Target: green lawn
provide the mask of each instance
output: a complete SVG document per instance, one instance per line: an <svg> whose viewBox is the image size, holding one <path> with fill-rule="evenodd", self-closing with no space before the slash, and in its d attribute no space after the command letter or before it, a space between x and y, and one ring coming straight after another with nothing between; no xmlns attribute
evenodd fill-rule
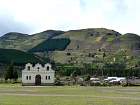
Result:
<svg viewBox="0 0 140 105"><path fill-rule="evenodd" d="M19 85L9 84L0 84L0 105L140 105L140 87L96 87L87 87L73 86L55 87L57 86L51 87L53 86L43 87L23 87L18 84Z"/></svg>

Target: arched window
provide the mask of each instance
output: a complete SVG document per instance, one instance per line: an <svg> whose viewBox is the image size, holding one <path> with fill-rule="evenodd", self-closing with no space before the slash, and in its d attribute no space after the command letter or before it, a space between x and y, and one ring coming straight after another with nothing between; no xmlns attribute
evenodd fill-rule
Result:
<svg viewBox="0 0 140 105"><path fill-rule="evenodd" d="M28 76L26 76L26 80L28 80Z"/></svg>
<svg viewBox="0 0 140 105"><path fill-rule="evenodd" d="M31 80L31 76L29 76L29 80Z"/></svg>
<svg viewBox="0 0 140 105"><path fill-rule="evenodd" d="M28 70L30 71L30 66L28 66L27 69Z"/></svg>
<svg viewBox="0 0 140 105"><path fill-rule="evenodd" d="M46 77L46 81L48 79L47 75Z"/></svg>
<svg viewBox="0 0 140 105"><path fill-rule="evenodd" d="M37 67L38 72L40 68L41 67Z"/></svg>
<svg viewBox="0 0 140 105"><path fill-rule="evenodd" d="M50 80L50 76L48 76L49 81Z"/></svg>
<svg viewBox="0 0 140 105"><path fill-rule="evenodd" d="M47 67L47 71L48 71L50 67L48 65Z"/></svg>

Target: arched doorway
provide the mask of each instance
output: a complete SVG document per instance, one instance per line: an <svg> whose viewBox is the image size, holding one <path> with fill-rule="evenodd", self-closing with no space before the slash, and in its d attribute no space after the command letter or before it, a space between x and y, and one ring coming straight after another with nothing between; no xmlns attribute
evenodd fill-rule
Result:
<svg viewBox="0 0 140 105"><path fill-rule="evenodd" d="M41 75L36 75L35 80L35 85L41 85Z"/></svg>

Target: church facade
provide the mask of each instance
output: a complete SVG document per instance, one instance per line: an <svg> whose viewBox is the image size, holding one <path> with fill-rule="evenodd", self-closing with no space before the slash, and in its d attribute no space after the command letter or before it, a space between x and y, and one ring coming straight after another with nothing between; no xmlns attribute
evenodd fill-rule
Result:
<svg viewBox="0 0 140 105"><path fill-rule="evenodd" d="M28 86L44 85L44 86L47 85L45 86L49 85L53 85L55 81L55 72L56 71L52 70L51 64L48 63L44 65L44 67L40 64L38 63L33 66L31 63L29 63L25 65L25 69L23 70L22 71L22 85L25 86L27 85Z"/></svg>

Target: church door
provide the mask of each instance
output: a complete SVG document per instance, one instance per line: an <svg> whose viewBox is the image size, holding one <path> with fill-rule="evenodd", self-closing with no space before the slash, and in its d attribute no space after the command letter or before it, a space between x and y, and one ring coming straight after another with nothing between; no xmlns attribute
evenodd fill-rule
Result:
<svg viewBox="0 0 140 105"><path fill-rule="evenodd" d="M41 85L41 76L40 75L36 75L35 80L35 85Z"/></svg>

